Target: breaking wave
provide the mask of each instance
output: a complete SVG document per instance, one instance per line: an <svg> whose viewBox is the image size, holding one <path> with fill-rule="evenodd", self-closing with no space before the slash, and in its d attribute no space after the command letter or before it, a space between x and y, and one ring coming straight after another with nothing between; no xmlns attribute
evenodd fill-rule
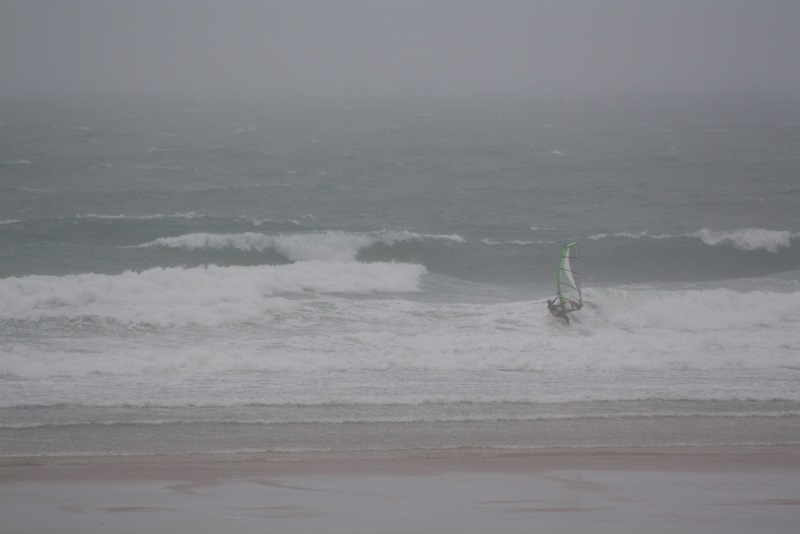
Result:
<svg viewBox="0 0 800 534"><path fill-rule="evenodd" d="M647 231L637 232L624 232L596 234L589 236L588 240L600 240L610 238L645 239L658 239L695 238L710 246L729 245L737 249L746 251L763 250L774 253L778 252L782 248L790 248L793 240L800 238L800 232L793 232L786 230L773 230L757 228L751 228L728 231L716 231L707 228L703 228L695 232L681 235L657 234L652 234Z"/></svg>
<svg viewBox="0 0 800 534"><path fill-rule="evenodd" d="M750 251L760 249L775 253L781 248L789 248L793 239L800 238L800 233L794 233L787 231L781 231L761 229L744 229L727 232L714 231L704 228L691 235L698 238L708 245L714 246L722 244L727 244L741 250Z"/></svg>
<svg viewBox="0 0 800 534"><path fill-rule="evenodd" d="M451 241L459 243L464 241L459 235L429 235L403 231L388 231L365 233L355 233L338 231L273 235L252 232L229 234L195 233L174 237L164 237L139 245L143 248L154 247L167 247L191 250L212 249L232 249L261 252L272 249L277 251L293 261L335 261L350 262L355 261L359 252L364 249L379 243L390 245L400 242L421 241L429 239Z"/></svg>
<svg viewBox="0 0 800 534"><path fill-rule="evenodd" d="M118 275L86 274L60 277L40 276L0 279L0 300L7 304L0 311L0 320L23 320L96 318L126 323L166 326L197 325L216 325L231 322L260 321L274 313L284 311L290 304L281 295L315 293L322 294L349 293L361 295L384 292L418 292L421 277L427 272L424 267L412 264L303 261L289 265L246 267L157 268L141 272L128 272Z"/></svg>

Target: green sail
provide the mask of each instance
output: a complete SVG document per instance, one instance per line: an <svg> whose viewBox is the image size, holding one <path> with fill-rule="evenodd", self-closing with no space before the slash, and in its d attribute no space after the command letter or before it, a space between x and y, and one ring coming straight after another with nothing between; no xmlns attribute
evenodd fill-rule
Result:
<svg viewBox="0 0 800 534"><path fill-rule="evenodd" d="M578 269L577 243L573 242L565 244L561 255L558 274L557 285L557 292L563 311L567 313L576 311L582 308L583 304L579 270Z"/></svg>

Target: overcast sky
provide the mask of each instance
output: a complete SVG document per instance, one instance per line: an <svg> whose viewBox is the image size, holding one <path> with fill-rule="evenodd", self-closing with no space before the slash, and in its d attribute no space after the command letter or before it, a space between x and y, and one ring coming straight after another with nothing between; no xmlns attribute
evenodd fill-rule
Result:
<svg viewBox="0 0 800 534"><path fill-rule="evenodd" d="M0 94L107 92L255 95L274 93L340 95L408 93L437 94L522 94L752 91L800 93L800 0L531 0L527 1L405 0L288 0L0 0Z"/></svg>

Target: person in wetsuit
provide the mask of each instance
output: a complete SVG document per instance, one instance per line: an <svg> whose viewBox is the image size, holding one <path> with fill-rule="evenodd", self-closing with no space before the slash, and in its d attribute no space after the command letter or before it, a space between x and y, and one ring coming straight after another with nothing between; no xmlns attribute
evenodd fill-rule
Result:
<svg viewBox="0 0 800 534"><path fill-rule="evenodd" d="M553 316L563 318L566 322L568 326L570 322L567 315L559 304L556 304L556 299L552 299L547 301L548 310Z"/></svg>

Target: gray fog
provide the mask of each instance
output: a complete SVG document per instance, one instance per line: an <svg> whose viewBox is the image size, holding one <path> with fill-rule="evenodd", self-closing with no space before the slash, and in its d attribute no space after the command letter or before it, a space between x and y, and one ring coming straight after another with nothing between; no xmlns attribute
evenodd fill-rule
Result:
<svg viewBox="0 0 800 534"><path fill-rule="evenodd" d="M537 94L712 92L800 93L800 3L796 0L629 0L567 1L351 0L333 1L177 0L1 0L0 5L0 95L107 93L253 96L273 94L328 95L457 94Z"/></svg>

